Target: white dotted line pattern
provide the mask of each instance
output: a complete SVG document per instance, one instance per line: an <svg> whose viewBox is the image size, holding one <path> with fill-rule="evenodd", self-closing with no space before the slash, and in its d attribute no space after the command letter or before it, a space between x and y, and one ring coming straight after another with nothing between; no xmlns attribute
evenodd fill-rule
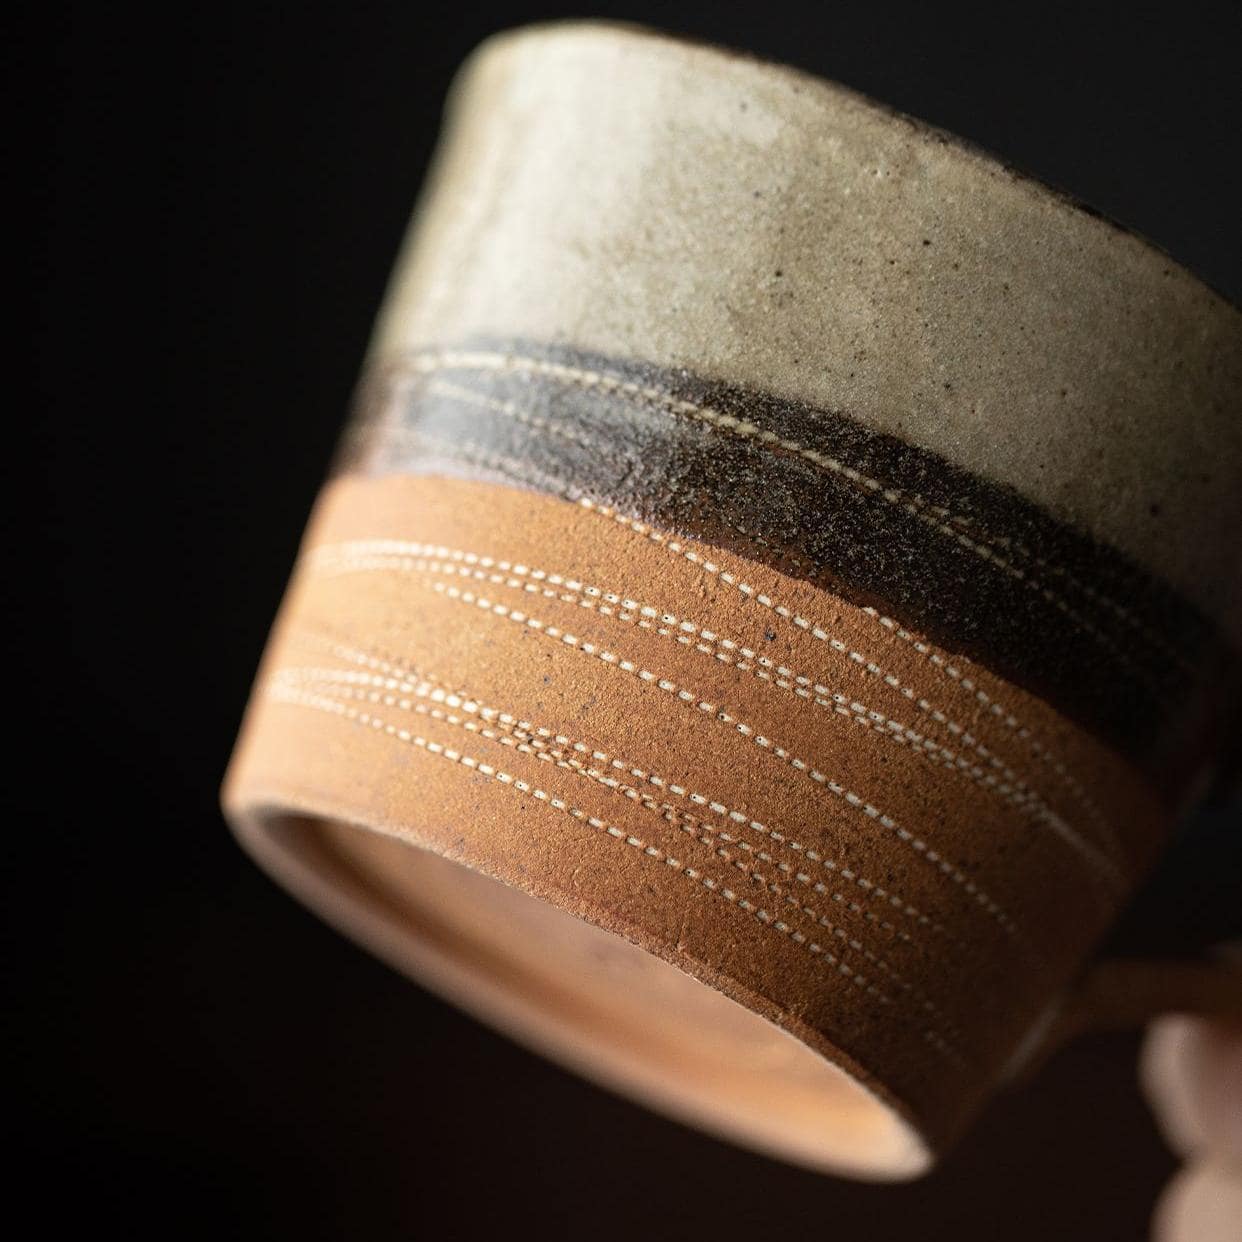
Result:
<svg viewBox="0 0 1242 1242"><path fill-rule="evenodd" d="M308 642L342 660L373 670L387 688L414 694L422 682L434 688L427 693L437 701L451 702L461 710L479 713L490 722L531 739L533 744L548 740L648 784L731 823L749 829L778 846L782 846L835 874L924 927L949 940L960 952L966 949L943 925L900 897L836 860L712 796L689 789L625 759L497 710L481 706L465 689L447 690L435 675L320 636L304 635L300 641ZM910 943L908 935L835 891L832 899L844 901L851 910L879 924ZM820 891L828 890L789 862L773 859L774 864L787 875ZM721 838L749 851L755 848L721 829L713 829ZM366 674L339 673L346 681Z"/></svg>
<svg viewBox="0 0 1242 1242"><path fill-rule="evenodd" d="M1026 744L1032 753L1052 769L1117 854L1122 852L1116 831L1081 785L1061 762L1034 738L1029 728L995 701L928 645L917 639L874 608L866 607L861 610L891 632L907 639L940 671L947 674L987 709L989 716L1000 722ZM701 571L723 582L817 640L834 646L841 641L833 637L821 623L801 615L748 583L714 561L686 547L678 540L587 498L579 498L577 502L584 509L599 515L693 564ZM899 690L912 703L954 733L960 726L941 718L943 714L908 686ZM864 657L860 666L869 672L872 662Z"/></svg>
<svg viewBox="0 0 1242 1242"><path fill-rule="evenodd" d="M960 1039L960 1031L921 990L849 932L741 859L734 857L727 845L733 844L762 861L775 863L771 856L707 825L693 815L687 814L579 761L556 748L539 744L533 737L525 740L414 699L420 697L464 707L456 697L438 692L427 683L408 689L411 699L384 690L337 684L330 670L287 668L273 674L274 685L313 686L317 692L414 713L463 729L591 781L644 807L709 849L771 895L787 903L856 952L916 1002L951 1036ZM853 909L908 941L909 937L854 903L849 903ZM812 888L841 902L847 899L806 877ZM957 1049L946 1039L944 1050L957 1056ZM476 702L469 704L482 713L483 709ZM393 679L372 677L373 681L389 681Z"/></svg>
<svg viewBox="0 0 1242 1242"><path fill-rule="evenodd" d="M1158 701L1164 701L1164 689L1152 680L1146 670L1137 665L1108 636L1061 597L989 544L973 538L944 519L967 523L971 521L929 503L922 497L884 484L836 458L739 417L687 400L673 397L658 389L615 376L528 356L464 350L437 350L411 356L400 365L402 370L428 374L445 370L536 374L589 390L623 393L671 413L683 415L739 438L787 451L910 514L1044 598L1151 692Z"/></svg>
<svg viewBox="0 0 1242 1242"><path fill-rule="evenodd" d="M844 717L937 766L945 766L1047 827L1087 861L1115 891L1125 886L1116 864L1054 812L1040 793L1023 785L1012 771L980 747L1013 784L1000 779L931 738L756 652L751 648L649 604L556 573L457 549L399 540L368 539L318 547L310 556L310 563L324 573L378 571L420 572L458 575L576 605L656 633ZM900 691L902 683L836 639L827 639L832 647Z"/></svg>
<svg viewBox="0 0 1242 1242"><path fill-rule="evenodd" d="M337 715L457 764L508 787L518 794L542 802L588 826L602 832L718 895L762 924L793 941L886 1007L893 1006L891 998L828 949L763 908L758 907L732 889L673 856L542 789L474 757L387 722L381 718L329 697L273 686L268 693L276 700ZM924 1039L939 1051L943 1042L934 1030L924 1029Z"/></svg>
<svg viewBox="0 0 1242 1242"><path fill-rule="evenodd" d="M1093 601L1106 608L1137 632L1154 649L1188 673L1197 673L1197 665L1180 650L1147 625L1111 596L1082 581L1062 565L1054 564L1038 554L1019 540L1003 536L992 536L981 530L974 519L963 515L950 514L947 510L939 510L946 519L973 531L976 536L991 547L1003 547L1008 553L1017 555L1032 563L1038 568L1062 579ZM939 508L931 505L933 512Z"/></svg>
<svg viewBox="0 0 1242 1242"><path fill-rule="evenodd" d="M659 689L706 716L730 727L765 752L771 754L890 832L965 891L1010 935L1033 955L1038 956L1011 919L990 896L953 863L919 837L904 828L878 808L777 744L719 706L699 699L689 690L608 650L603 649L519 611L436 580L430 584L433 590L447 598L471 605L577 650Z"/></svg>

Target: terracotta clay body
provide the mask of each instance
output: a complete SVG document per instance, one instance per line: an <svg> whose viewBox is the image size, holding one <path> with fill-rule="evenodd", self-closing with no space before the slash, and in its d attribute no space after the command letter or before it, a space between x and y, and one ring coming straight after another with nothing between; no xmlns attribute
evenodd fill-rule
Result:
<svg viewBox="0 0 1242 1242"><path fill-rule="evenodd" d="M582 25L508 35L485 45L462 74L432 185L393 284L336 473L323 492L267 652L224 797L247 847L328 917L416 976L552 1056L693 1121L794 1160L863 1176L907 1176L927 1168L1039 1034L1209 763L1234 671L1236 554L1213 532L1239 516L1241 334L1238 313L1147 246L959 145L829 85L739 57L608 26Z"/></svg>

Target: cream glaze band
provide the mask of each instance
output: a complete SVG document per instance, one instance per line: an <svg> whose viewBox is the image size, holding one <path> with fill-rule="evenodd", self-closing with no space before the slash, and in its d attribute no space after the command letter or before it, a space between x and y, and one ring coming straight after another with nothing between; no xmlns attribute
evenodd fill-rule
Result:
<svg viewBox="0 0 1242 1242"><path fill-rule="evenodd" d="M1242 641L1242 581L1231 542L1204 533L1242 529L1242 417L1242 314L1155 248L949 136L826 81L718 49L601 23L570 23L503 34L484 43L458 77L416 228L396 269L372 349L376 362L416 348L490 337L544 341L690 371L847 415L935 452L980 477L1007 486L1148 567Z"/></svg>
<svg viewBox="0 0 1242 1242"><path fill-rule="evenodd" d="M1225 667L1235 552L1212 534L1237 495L1176 483L1187 462L1237 465L1237 313L1149 250L978 157L820 82L710 50L594 25L505 36L477 55L456 91L455 125L383 319L341 471L323 491L259 675L223 796L231 822L255 856L333 922L415 977L546 1054L685 1119L794 1161L859 1176L906 1177L926 1169L1021 1056L1164 841L1177 806L1210 756L1215 701L1203 688ZM1130 738L1081 687L1107 659L1166 712ZM393 390L373 384L431 348L458 366ZM864 557L814 534L857 521ZM508 387L479 387L480 357L501 358ZM586 386L566 357L617 358ZM899 265L860 265L864 237L877 256L910 245ZM752 471L758 481L749 512L728 509ZM1159 539L1149 531L1152 503L1168 518Z"/></svg>

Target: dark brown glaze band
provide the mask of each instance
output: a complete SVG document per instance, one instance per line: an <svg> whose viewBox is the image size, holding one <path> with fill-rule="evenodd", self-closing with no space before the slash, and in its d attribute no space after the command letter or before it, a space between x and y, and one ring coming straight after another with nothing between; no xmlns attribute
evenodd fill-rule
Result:
<svg viewBox="0 0 1242 1242"><path fill-rule="evenodd" d="M864 427L846 415L712 382L693 375L536 343L477 341L386 360L360 386L356 414L337 463L340 472L442 474L507 482L568 497L585 496L670 531L725 547L884 612L1035 692L1165 780L1180 781L1217 710L1209 686L1219 687L1227 655L1211 624L1179 594L1118 552L1055 518L1014 491L972 475L933 453Z"/></svg>

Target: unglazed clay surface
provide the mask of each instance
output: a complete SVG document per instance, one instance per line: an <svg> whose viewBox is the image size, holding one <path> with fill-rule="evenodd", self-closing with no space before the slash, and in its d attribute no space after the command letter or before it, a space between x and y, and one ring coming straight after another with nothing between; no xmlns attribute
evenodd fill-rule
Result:
<svg viewBox="0 0 1242 1242"><path fill-rule="evenodd" d="M1168 818L1157 792L1117 754L1032 694L915 636L881 615L760 563L666 533L600 505L434 474L340 477L326 491L264 669L230 794L237 809L290 806L322 818L372 825L550 901L671 961L798 1036L910 1110L934 1141L952 1133L1109 918L1151 852ZM246 829L261 834L267 810Z"/></svg>
<svg viewBox="0 0 1242 1242"><path fill-rule="evenodd" d="M626 29L588 24L505 35L476 53L456 86L447 137L378 328L353 421L318 506L263 664L224 795L231 819L255 856L342 928L459 1003L559 1059L675 1114L793 1160L856 1175L906 1177L927 1167L1035 1043L1211 762L1237 687L1237 550L1223 534L1242 521L1242 335L1238 313L1151 248L944 136L795 72Z"/></svg>

